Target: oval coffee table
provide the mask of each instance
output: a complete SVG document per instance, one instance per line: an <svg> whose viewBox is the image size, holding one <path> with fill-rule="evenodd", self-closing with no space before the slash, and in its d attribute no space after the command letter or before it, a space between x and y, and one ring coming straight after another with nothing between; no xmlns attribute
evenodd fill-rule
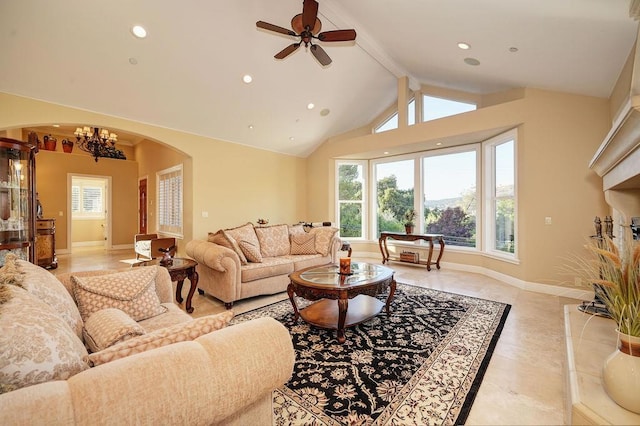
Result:
<svg viewBox="0 0 640 426"><path fill-rule="evenodd" d="M287 289L290 300L294 310L294 322L300 317L306 322L317 327L337 330L337 337L340 344L345 342L345 329L363 322L378 314L385 306L387 315L396 289L396 283L393 270L383 266L359 262L351 262L352 274L342 276L339 272L339 266L334 264L308 268L295 272L289 275L291 281ZM295 300L294 295L316 302L299 311ZM389 288L386 304L374 297L384 292Z"/></svg>

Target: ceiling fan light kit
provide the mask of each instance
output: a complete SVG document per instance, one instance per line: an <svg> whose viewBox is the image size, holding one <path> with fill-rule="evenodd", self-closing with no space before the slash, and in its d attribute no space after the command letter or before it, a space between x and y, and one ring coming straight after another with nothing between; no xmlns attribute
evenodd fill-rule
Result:
<svg viewBox="0 0 640 426"><path fill-rule="evenodd" d="M322 24L320 20L317 16L318 10L318 2L315 0L303 0L303 12L294 16L291 21L291 30L262 21L255 22L257 27L266 30L294 37L299 37L301 40L286 47L275 55L274 58L279 59L284 59L298 49L302 43L309 48L311 52L321 65L326 66L333 62L321 46L313 43L313 38L322 42L334 42L353 41L356 37L356 31L352 29L321 32Z"/></svg>

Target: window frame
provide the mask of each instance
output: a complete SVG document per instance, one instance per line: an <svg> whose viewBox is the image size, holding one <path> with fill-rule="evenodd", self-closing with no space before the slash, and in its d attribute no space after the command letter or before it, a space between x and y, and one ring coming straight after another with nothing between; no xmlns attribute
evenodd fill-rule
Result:
<svg viewBox="0 0 640 426"><path fill-rule="evenodd" d="M73 179L71 185L70 204L71 220L106 220L107 198L107 192L106 187L103 183L103 179L99 178L81 177L76 177L75 180L79 185L73 185ZM84 210L84 188L96 188L100 190L101 194L100 194L102 209L100 212L88 212ZM79 210L77 211L73 211L73 190L74 186L79 188L78 198Z"/></svg>
<svg viewBox="0 0 640 426"><path fill-rule="evenodd" d="M162 235L171 236L178 238L183 238L184 234L184 184L183 163L178 165L156 172L156 225L157 233ZM166 180L174 179L179 178L177 190L179 191L178 197L178 207L171 205L169 200L165 200L161 200L161 181ZM161 211L165 204L174 209L169 215L179 217L179 224L163 225L161 222L164 212ZM168 199L176 197L177 196L169 194Z"/></svg>
<svg viewBox="0 0 640 426"><path fill-rule="evenodd" d="M518 213L518 156L517 129L512 129L483 142L483 155L484 159L483 170L484 183L483 194L483 204L484 218L483 227L482 250L486 255L508 261L519 262ZM499 250L495 247L494 243L496 239L496 226L495 219L496 215L495 202L498 198L504 198L496 196L496 175L495 152L496 147L513 140L513 167L514 171L513 184L514 217L513 221L514 229L514 249L513 253Z"/></svg>
<svg viewBox="0 0 640 426"><path fill-rule="evenodd" d="M343 237L352 240L362 241L367 239L368 197L368 191L367 189L369 185L368 174L368 161L364 160L336 160L335 165L335 219L336 226L341 230L340 215L340 210L341 204L346 203L354 204L359 202L362 206L361 211L361 237ZM340 193L339 188L339 171L341 165L353 165L360 166L362 169L363 186L362 193L362 201L348 200L341 200L338 198Z"/></svg>

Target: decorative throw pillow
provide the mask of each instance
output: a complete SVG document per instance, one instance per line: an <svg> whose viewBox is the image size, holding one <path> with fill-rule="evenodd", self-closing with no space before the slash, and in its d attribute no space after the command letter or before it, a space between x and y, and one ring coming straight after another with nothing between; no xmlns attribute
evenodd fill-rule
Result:
<svg viewBox="0 0 640 426"><path fill-rule="evenodd" d="M93 353L113 345L137 336L145 334L144 329L135 321L120 309L114 308L107 308L94 313L89 317L85 323L84 332L85 343Z"/></svg>
<svg viewBox="0 0 640 426"><path fill-rule="evenodd" d="M263 260L263 258L259 248L247 241L240 241L239 246L249 262L261 263Z"/></svg>
<svg viewBox="0 0 640 426"><path fill-rule="evenodd" d="M338 231L338 229L333 227L326 227L316 227L312 229L308 232L316 236L315 240L315 244L316 252L326 256L329 254L331 247L331 243L334 236Z"/></svg>
<svg viewBox="0 0 640 426"><path fill-rule="evenodd" d="M76 374L89 368L87 351L82 342L54 309L24 289L14 286L7 286L7 290L10 294L9 300L0 307L0 364L0 393L15 390L23 387L54 380L65 380Z"/></svg>
<svg viewBox="0 0 640 426"><path fill-rule="evenodd" d="M82 333L83 321L77 306L68 290L53 274L45 269L27 261L20 259L16 261L18 268L23 274L23 281L22 286L29 292L48 305L62 317L79 338L82 338Z"/></svg>
<svg viewBox="0 0 640 426"><path fill-rule="evenodd" d="M224 328L233 317L233 311L226 311L220 314L201 317L187 323L183 323L157 330L147 334L133 338L110 347L102 351L90 354L89 361L92 366L95 366L128 356L171 344L184 341L190 341L210 332Z"/></svg>
<svg viewBox="0 0 640 426"><path fill-rule="evenodd" d="M256 247L260 247L260 245L253 226L250 222L235 228L227 229L223 230L223 234L228 238L236 242L237 248L240 252L239 255L241 260L245 257L238 245L240 241L246 241L256 246ZM246 257L243 262L246 264Z"/></svg>
<svg viewBox="0 0 640 426"><path fill-rule="evenodd" d="M254 229L257 236L261 253L265 257L273 257L286 255L290 254L290 247L288 227L285 223L281 225L277 225L266 227L259 227Z"/></svg>
<svg viewBox="0 0 640 426"><path fill-rule="evenodd" d="M296 235L305 234L307 233L303 226L303 222L293 225L288 225L288 231L289 235Z"/></svg>
<svg viewBox="0 0 640 426"><path fill-rule="evenodd" d="M99 276L87 277L72 276L73 289L81 316L86 321L93 313L106 308L119 308L136 321L140 321L164 313L167 309L161 305L155 289L155 280L158 266L149 266L147 267L136 267L124 272Z"/></svg>
<svg viewBox="0 0 640 426"><path fill-rule="evenodd" d="M223 229L219 230L215 233L208 233L208 241L222 246L228 248L232 250L234 250L234 248L228 238L224 235Z"/></svg>
<svg viewBox="0 0 640 426"><path fill-rule="evenodd" d="M304 234L295 235L291 235L291 255L309 255L316 254L315 242L316 236L313 234L309 234L305 232Z"/></svg>
<svg viewBox="0 0 640 426"><path fill-rule="evenodd" d="M238 256L242 264L246 264L247 263L247 259L240 247L238 241L230 234L223 230L222 233L224 237L229 243Z"/></svg>

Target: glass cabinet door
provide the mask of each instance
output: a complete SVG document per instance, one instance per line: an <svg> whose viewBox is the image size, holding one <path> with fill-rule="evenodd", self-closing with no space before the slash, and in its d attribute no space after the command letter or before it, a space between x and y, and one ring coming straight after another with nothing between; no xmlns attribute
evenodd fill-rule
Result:
<svg viewBox="0 0 640 426"><path fill-rule="evenodd" d="M35 164L34 156L37 148L24 142L0 137L0 265L4 265L4 259L8 253L13 253L20 258L33 262L34 258L35 218L35 184L34 180L35 174L34 168Z"/></svg>

